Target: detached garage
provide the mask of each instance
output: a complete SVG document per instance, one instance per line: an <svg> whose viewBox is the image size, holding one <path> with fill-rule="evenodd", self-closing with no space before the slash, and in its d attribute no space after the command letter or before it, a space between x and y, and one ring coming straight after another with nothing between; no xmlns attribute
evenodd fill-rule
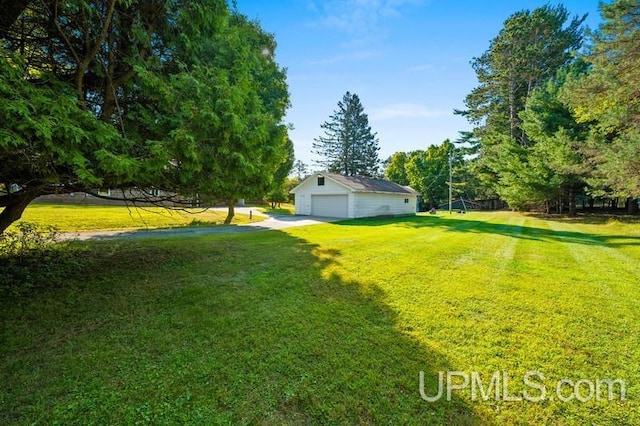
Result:
<svg viewBox="0 0 640 426"><path fill-rule="evenodd" d="M308 215L344 218L354 218L393 215L406 215L415 214L418 194L411 188L387 181L360 177L346 176L331 173L321 172L308 177L290 192L295 195L295 212L299 215Z"/></svg>

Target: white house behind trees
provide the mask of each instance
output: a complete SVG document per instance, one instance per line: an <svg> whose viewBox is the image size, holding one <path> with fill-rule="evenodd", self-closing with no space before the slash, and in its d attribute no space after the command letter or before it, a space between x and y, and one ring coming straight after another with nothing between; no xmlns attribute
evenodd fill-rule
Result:
<svg viewBox="0 0 640 426"><path fill-rule="evenodd" d="M295 197L295 213L299 215L308 215L345 218L355 218L381 216L412 215L416 213L418 193L410 187L397 184L389 181L351 176L346 176L324 172L319 172L310 176L290 191Z"/></svg>

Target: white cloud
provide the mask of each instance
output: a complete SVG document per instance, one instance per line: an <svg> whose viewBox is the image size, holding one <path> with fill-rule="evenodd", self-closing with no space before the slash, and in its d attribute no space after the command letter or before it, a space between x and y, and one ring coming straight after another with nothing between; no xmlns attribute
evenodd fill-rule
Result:
<svg viewBox="0 0 640 426"><path fill-rule="evenodd" d="M420 104L404 103L397 103L384 106L380 108L376 108L372 109L370 114L371 118L379 120L387 120L401 118L434 118L452 115L451 111L432 109Z"/></svg>
<svg viewBox="0 0 640 426"><path fill-rule="evenodd" d="M401 17L406 6L419 5L425 0L328 0L308 2L308 9L318 16L312 24L314 26L347 34L355 38L357 42L374 38L386 32L385 19Z"/></svg>

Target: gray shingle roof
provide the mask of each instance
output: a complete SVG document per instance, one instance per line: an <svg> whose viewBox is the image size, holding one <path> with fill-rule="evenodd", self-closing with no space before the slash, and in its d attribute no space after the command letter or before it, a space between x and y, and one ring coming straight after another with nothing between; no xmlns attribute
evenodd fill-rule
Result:
<svg viewBox="0 0 640 426"><path fill-rule="evenodd" d="M418 193L410 187L400 185L396 183L384 180L352 176L345 176L337 174L323 172L318 174L324 176L348 187L354 191L361 192L378 192L395 193L417 195Z"/></svg>

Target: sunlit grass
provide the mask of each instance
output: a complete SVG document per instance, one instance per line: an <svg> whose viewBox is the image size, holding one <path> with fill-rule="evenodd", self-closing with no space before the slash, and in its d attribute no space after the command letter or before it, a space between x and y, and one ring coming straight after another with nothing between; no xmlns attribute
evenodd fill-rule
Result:
<svg viewBox="0 0 640 426"><path fill-rule="evenodd" d="M142 207L110 206L33 204L25 210L21 221L31 222L40 225L51 225L63 232L132 229L145 229L187 226L212 226L222 224L226 216L226 212L212 209L207 210L194 208L190 209L171 210L158 207ZM235 214L232 224L240 224L250 222L249 217L242 214ZM255 215L250 221L258 221L265 218Z"/></svg>
<svg viewBox="0 0 640 426"><path fill-rule="evenodd" d="M286 203L282 203L273 208L269 205L258 206L259 210L268 214L291 215L295 214L295 208L294 204Z"/></svg>
<svg viewBox="0 0 640 426"><path fill-rule="evenodd" d="M638 369L640 362L640 234L637 222L539 218L507 213L357 220L262 233L181 239L92 243L84 276L53 284L51 290L2 301L1 423L126 423L303 424L639 424L640 416ZM497 370L510 376L509 393L514 396L525 390L537 396L540 392L524 387L522 376L533 369L544 375L548 396L555 397L555 383L565 377L573 381L618 378L626 382L627 401L561 401L556 398L538 402L471 399L470 389L454 391L451 401L426 402L419 396L419 371L425 371L425 393L435 396L438 371L478 372L487 382Z"/></svg>

